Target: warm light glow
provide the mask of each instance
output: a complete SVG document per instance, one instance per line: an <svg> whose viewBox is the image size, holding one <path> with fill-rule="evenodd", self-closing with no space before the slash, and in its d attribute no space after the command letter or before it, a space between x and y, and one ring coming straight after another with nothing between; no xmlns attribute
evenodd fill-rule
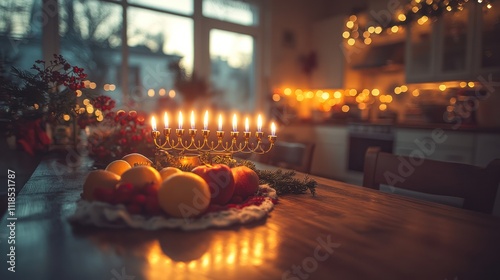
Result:
<svg viewBox="0 0 500 280"><path fill-rule="evenodd" d="M157 129L156 121L154 116L152 116L151 123L153 132L154 131L158 130Z"/></svg>
<svg viewBox="0 0 500 280"><path fill-rule="evenodd" d="M467 83L463 81L461 82L459 83L461 84L459 84L461 88L465 88L467 85Z"/></svg>
<svg viewBox="0 0 500 280"><path fill-rule="evenodd" d="M346 26L348 28L352 29L354 26L354 22L352 21L347 21Z"/></svg>
<svg viewBox="0 0 500 280"><path fill-rule="evenodd" d="M397 26L393 26L392 25L391 30L393 33L397 33L399 31L399 27Z"/></svg>
<svg viewBox="0 0 500 280"><path fill-rule="evenodd" d="M440 89L438 90L445 91L446 89L446 85L442 84L441 85L440 84L438 88Z"/></svg>
<svg viewBox="0 0 500 280"><path fill-rule="evenodd" d="M258 115L257 126L258 132L261 132L262 128L262 118L260 114Z"/></svg>
<svg viewBox="0 0 500 280"><path fill-rule="evenodd" d="M249 130L249 121L247 116L245 119L245 132L248 132Z"/></svg>
<svg viewBox="0 0 500 280"><path fill-rule="evenodd" d="M149 89L147 93L147 94L149 97L153 97L155 94L155 93L154 89Z"/></svg>
<svg viewBox="0 0 500 280"><path fill-rule="evenodd" d="M179 127L177 128L182 129L183 127L183 119L182 112L179 112L179 117L178 122L179 120Z"/></svg>
<svg viewBox="0 0 500 280"><path fill-rule="evenodd" d="M349 39L348 39L347 43L349 44L347 45L353 46L355 43L355 39L351 38Z"/></svg>
<svg viewBox="0 0 500 280"><path fill-rule="evenodd" d="M272 122L271 125L271 135L274 136L276 135L276 127L274 122Z"/></svg>
<svg viewBox="0 0 500 280"><path fill-rule="evenodd" d="M401 88L401 92L407 92L408 91L408 87L406 85L402 85L400 88Z"/></svg>
<svg viewBox="0 0 500 280"><path fill-rule="evenodd" d="M368 27L367 31L370 33L374 33L375 31L375 27L371 26L369 27Z"/></svg>
<svg viewBox="0 0 500 280"><path fill-rule="evenodd" d="M159 91L159 95L161 96L165 96L166 94L166 90L163 88L162 87Z"/></svg>
<svg viewBox="0 0 500 280"><path fill-rule="evenodd" d="M301 94L300 94L296 96L296 100L300 102L304 100L304 96Z"/></svg>
<svg viewBox="0 0 500 280"><path fill-rule="evenodd" d="M471 88L473 88L475 84L473 83L475 82L468 82L468 86Z"/></svg>
<svg viewBox="0 0 500 280"><path fill-rule="evenodd" d="M164 112L164 127L167 128L169 127L168 115L167 112Z"/></svg>
<svg viewBox="0 0 500 280"><path fill-rule="evenodd" d="M170 98L174 98L176 96L176 92L174 90L170 90L169 92L169 96Z"/></svg>
<svg viewBox="0 0 500 280"><path fill-rule="evenodd" d="M397 87L394 89L394 93L396 94L400 94L402 92L401 87Z"/></svg>
<svg viewBox="0 0 500 280"><path fill-rule="evenodd" d="M204 115L204 120L203 122L204 130L208 130L208 111L207 109Z"/></svg>
<svg viewBox="0 0 500 280"><path fill-rule="evenodd" d="M418 97L420 94L419 90L417 89L415 89L412 93L413 96Z"/></svg>
<svg viewBox="0 0 500 280"><path fill-rule="evenodd" d="M346 39L350 37L350 33L348 31L344 31L342 35L344 39L345 38Z"/></svg>
<svg viewBox="0 0 500 280"><path fill-rule="evenodd" d="M385 111L387 109L387 105L385 104L381 104L380 103L379 108L381 111Z"/></svg>
<svg viewBox="0 0 500 280"><path fill-rule="evenodd" d="M349 111L350 109L351 108L347 105L343 105L341 109L343 113L344 111L345 113Z"/></svg>
<svg viewBox="0 0 500 280"><path fill-rule="evenodd" d="M359 109L362 110L366 109L367 105L366 107L366 103L359 103L358 106Z"/></svg>
<svg viewBox="0 0 500 280"><path fill-rule="evenodd" d="M328 92L323 92L321 96L323 98L321 99L327 100L330 96Z"/></svg>
<svg viewBox="0 0 500 280"><path fill-rule="evenodd" d="M194 112L192 109L190 119L191 129L195 129L195 121Z"/></svg>
<svg viewBox="0 0 500 280"><path fill-rule="evenodd" d="M398 15L398 20L401 21L405 21L406 20L406 16L402 13Z"/></svg>
<svg viewBox="0 0 500 280"><path fill-rule="evenodd" d="M273 101L277 102L280 101L281 98L280 95L275 93L272 97Z"/></svg>
<svg viewBox="0 0 500 280"><path fill-rule="evenodd" d="M223 115L219 114L218 121L218 131L222 131L222 116Z"/></svg>
<svg viewBox="0 0 500 280"><path fill-rule="evenodd" d="M375 28L375 33L378 34L380 34L382 31L383 30L382 27L378 26Z"/></svg>
<svg viewBox="0 0 500 280"><path fill-rule="evenodd" d="M493 8L492 7L492 4L490 3L489 3L485 6L489 9Z"/></svg>
<svg viewBox="0 0 500 280"><path fill-rule="evenodd" d="M376 89L373 89L371 93L372 93L373 96L377 96L381 93L380 92L379 90L375 88Z"/></svg>
<svg viewBox="0 0 500 280"><path fill-rule="evenodd" d="M366 38L365 37L364 42L366 45L370 45L372 43L372 39L370 38Z"/></svg>
<svg viewBox="0 0 500 280"><path fill-rule="evenodd" d="M415 7L411 7L413 8L411 9L413 13L417 13L419 10L418 6L413 6ZM405 18L406 20L406 17Z"/></svg>
<svg viewBox="0 0 500 280"><path fill-rule="evenodd" d="M349 92L350 97L351 96L355 96L357 94L357 90L355 89L350 89Z"/></svg>
<svg viewBox="0 0 500 280"><path fill-rule="evenodd" d="M65 121L69 121L71 119L70 115L66 114L63 115L63 120Z"/></svg>
<svg viewBox="0 0 500 280"><path fill-rule="evenodd" d="M342 93L339 91L335 91L333 95L335 96L333 97L338 99L342 97Z"/></svg>
<svg viewBox="0 0 500 280"><path fill-rule="evenodd" d="M78 97L82 96L82 91L80 90L76 90L76 96Z"/></svg>
<svg viewBox="0 0 500 280"><path fill-rule="evenodd" d="M349 20L354 21L358 20L357 19L357 16L355 15L350 15Z"/></svg>
<svg viewBox="0 0 500 280"><path fill-rule="evenodd" d="M289 95L293 92L292 91L290 88L285 88L284 93L284 94L288 96Z"/></svg>
<svg viewBox="0 0 500 280"><path fill-rule="evenodd" d="M233 131L237 131L237 119L236 114L233 114L232 123Z"/></svg>
<svg viewBox="0 0 500 280"><path fill-rule="evenodd" d="M422 25L428 21L428 17L427 16L423 16L417 20L417 23L420 25Z"/></svg>

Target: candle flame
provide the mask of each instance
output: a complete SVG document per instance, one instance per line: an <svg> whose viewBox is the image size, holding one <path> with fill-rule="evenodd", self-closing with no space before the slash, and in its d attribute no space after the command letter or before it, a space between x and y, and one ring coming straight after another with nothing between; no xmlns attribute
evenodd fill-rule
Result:
<svg viewBox="0 0 500 280"><path fill-rule="evenodd" d="M195 127L195 121L194 112L192 109L191 114L190 122L191 124L191 129L194 129Z"/></svg>
<svg viewBox="0 0 500 280"><path fill-rule="evenodd" d="M182 112L179 112L179 129L182 129L183 125L183 119Z"/></svg>
<svg viewBox="0 0 500 280"><path fill-rule="evenodd" d="M232 124L233 128L233 131L237 131L237 119L236 114L233 114Z"/></svg>
<svg viewBox="0 0 500 280"><path fill-rule="evenodd" d="M258 118L257 124L258 132L261 132L262 128L262 118L260 114L259 113Z"/></svg>
<svg viewBox="0 0 500 280"><path fill-rule="evenodd" d="M272 122L271 125L271 134L272 136L276 136L276 127L274 122Z"/></svg>
<svg viewBox="0 0 500 280"><path fill-rule="evenodd" d="M248 117L246 117L245 122L245 132L248 132L249 130L249 122Z"/></svg>
<svg viewBox="0 0 500 280"><path fill-rule="evenodd" d="M222 131L222 118L221 114L219 114L218 121L218 131Z"/></svg>
<svg viewBox="0 0 500 280"><path fill-rule="evenodd" d="M164 112L164 122L165 128L168 128L169 126L168 120L168 116L167 112Z"/></svg>
<svg viewBox="0 0 500 280"><path fill-rule="evenodd" d="M204 129L205 130L209 129L208 128L208 110L206 110L204 117L204 123L203 121Z"/></svg>
<svg viewBox="0 0 500 280"><path fill-rule="evenodd" d="M152 130L155 131L157 130L156 121L154 116L152 116L151 122L152 126Z"/></svg>

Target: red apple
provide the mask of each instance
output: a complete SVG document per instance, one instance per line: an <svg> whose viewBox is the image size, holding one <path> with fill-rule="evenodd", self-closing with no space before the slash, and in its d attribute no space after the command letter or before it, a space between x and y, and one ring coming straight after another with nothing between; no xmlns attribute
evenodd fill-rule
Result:
<svg viewBox="0 0 500 280"><path fill-rule="evenodd" d="M259 177L255 171L245 166L239 166L231 169L234 178L235 184L234 196L236 197L240 196L243 200L250 196L255 194L259 187Z"/></svg>
<svg viewBox="0 0 500 280"><path fill-rule="evenodd" d="M214 165L202 165L194 168L192 172L202 177L209 186L210 190L211 198L211 204L217 204L224 205L232 198L234 190L234 180L232 171L230 167L224 164L216 164Z"/></svg>

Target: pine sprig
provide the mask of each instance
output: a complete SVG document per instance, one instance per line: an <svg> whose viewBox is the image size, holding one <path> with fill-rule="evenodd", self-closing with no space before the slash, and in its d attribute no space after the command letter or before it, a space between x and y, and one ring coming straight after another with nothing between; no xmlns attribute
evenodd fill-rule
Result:
<svg viewBox="0 0 500 280"><path fill-rule="evenodd" d="M278 195L287 194L303 194L309 190L313 196L316 194L316 190L317 182L307 176L301 180L295 177L295 171L285 171L278 169L274 171L268 170L255 170L258 175L260 179L261 183L267 183L271 187L275 189Z"/></svg>

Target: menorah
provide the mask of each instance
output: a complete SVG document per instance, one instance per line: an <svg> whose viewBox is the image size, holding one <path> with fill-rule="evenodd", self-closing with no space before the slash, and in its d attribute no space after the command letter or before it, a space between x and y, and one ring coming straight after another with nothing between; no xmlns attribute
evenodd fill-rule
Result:
<svg viewBox="0 0 500 280"><path fill-rule="evenodd" d="M230 141L223 141L225 133L222 129L222 116L219 115L218 129L216 132L217 141L213 141L209 140L210 131L208 128L208 111L205 112L203 129L201 131L202 140L197 140L198 133L195 127L194 114L192 110L191 115L191 127L188 131L188 140L184 139L185 133L185 129L182 128L183 124L182 112L179 112L179 126L173 134L173 129L169 127L167 113L164 114L164 119L165 127L162 134L156 127L156 120L152 116L152 130L151 134L156 148L156 157L165 157L167 162L171 164L179 163L184 164L198 165L202 163L210 163L211 158L216 155L232 158L234 154L238 153L247 154L264 154L270 152L277 140L275 123L271 123L271 134L267 135L270 144L266 147L263 143L264 133L262 130L262 119L260 115L258 116L257 127L253 138L249 128L249 121L247 117L245 120L245 129L243 132L243 139L239 142L240 133L237 129L237 117L233 114L233 128L230 132ZM156 158L157 164L162 159Z"/></svg>

